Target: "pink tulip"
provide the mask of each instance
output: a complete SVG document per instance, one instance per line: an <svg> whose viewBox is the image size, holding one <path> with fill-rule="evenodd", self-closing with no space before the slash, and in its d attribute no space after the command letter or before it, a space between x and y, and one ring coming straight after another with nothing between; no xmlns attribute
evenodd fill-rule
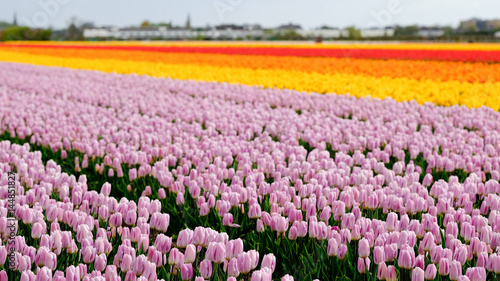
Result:
<svg viewBox="0 0 500 281"><path fill-rule="evenodd" d="M95 270L100 271L104 271L105 267L106 269L107 262L107 258L105 254L100 254L102 255L97 255L95 259L94 266Z"/></svg>
<svg viewBox="0 0 500 281"><path fill-rule="evenodd" d="M466 275L470 280L471 281L486 281L486 273L485 268L481 267L474 267L470 268L467 268L465 276Z"/></svg>
<svg viewBox="0 0 500 281"><path fill-rule="evenodd" d="M374 252L373 256L374 260L374 263L378 265L379 264L384 261L384 251L383 247L379 246L375 246L377 247L374 247Z"/></svg>
<svg viewBox="0 0 500 281"><path fill-rule="evenodd" d="M370 254L370 246L367 239L364 238L359 241L359 249L358 251L359 257L364 258L368 257Z"/></svg>
<svg viewBox="0 0 500 281"><path fill-rule="evenodd" d="M39 239L42 235L43 230L42 226L39 222L35 222L37 223L34 223L32 228L31 237L34 239Z"/></svg>
<svg viewBox="0 0 500 281"><path fill-rule="evenodd" d="M347 250L347 246L344 244L343 244L339 246L337 257L341 260L344 260L345 256L346 258Z"/></svg>
<svg viewBox="0 0 500 281"><path fill-rule="evenodd" d="M258 219L256 223L256 228L257 232L263 232L265 230L263 221L260 219Z"/></svg>
<svg viewBox="0 0 500 281"><path fill-rule="evenodd" d="M377 278L381 280L386 280L387 276L387 267L385 263L383 261L378 264L377 274Z"/></svg>
<svg viewBox="0 0 500 281"><path fill-rule="evenodd" d="M185 255L184 262L187 263L192 263L195 261L196 257L196 247L192 244L188 244L185 251Z"/></svg>
<svg viewBox="0 0 500 281"><path fill-rule="evenodd" d="M434 239L433 233L427 232L424 237L422 241L421 242L421 246L424 251L430 251L435 244Z"/></svg>
<svg viewBox="0 0 500 281"><path fill-rule="evenodd" d="M262 261L261 268L267 267L267 268L271 269L272 272L274 272L274 270L276 267L276 257L272 254L268 254L264 256Z"/></svg>
<svg viewBox="0 0 500 281"><path fill-rule="evenodd" d="M401 249L400 253L399 254L398 263L399 267L406 269L413 269L415 261L415 256L413 252L413 249L409 248L405 248L407 249Z"/></svg>
<svg viewBox="0 0 500 281"><path fill-rule="evenodd" d="M426 269L425 274L425 279L428 280L434 280L437 273L437 269L435 265L433 264L429 264Z"/></svg>
<svg viewBox="0 0 500 281"><path fill-rule="evenodd" d="M190 263L181 265L181 274L182 280L192 280L193 276L193 269L192 264L188 264Z"/></svg>
<svg viewBox="0 0 500 281"><path fill-rule="evenodd" d="M424 270L418 267L415 267L412 271L412 276L411 280L414 281L424 281Z"/></svg>
<svg viewBox="0 0 500 281"><path fill-rule="evenodd" d="M397 280L397 275L395 267L391 265L390 264L387 268L387 275L386 280L389 281L393 281Z"/></svg>
<svg viewBox="0 0 500 281"><path fill-rule="evenodd" d="M334 257L337 256L339 247L338 248L338 243L336 239L335 238L331 238L328 242L327 253L330 257Z"/></svg>
<svg viewBox="0 0 500 281"><path fill-rule="evenodd" d="M174 265L179 266L184 263L184 255L176 248L172 248L174 249L170 250L168 261L170 265Z"/></svg>
<svg viewBox="0 0 500 281"><path fill-rule="evenodd" d="M252 260L250 256L246 253L244 254L240 254L237 259L238 263L238 268L241 273L246 274L252 269Z"/></svg>
<svg viewBox="0 0 500 281"><path fill-rule="evenodd" d="M248 214L249 218L256 219L261 217L261 206L258 204L252 204L249 208L249 212Z"/></svg>
<svg viewBox="0 0 500 281"><path fill-rule="evenodd" d="M450 261L446 258L444 258L439 261L439 273L441 276L445 276L449 274L450 270Z"/></svg>
<svg viewBox="0 0 500 281"><path fill-rule="evenodd" d="M212 263L210 260L206 259L204 259L200 264L200 273L202 277L207 279L211 277L212 275Z"/></svg>
<svg viewBox="0 0 500 281"><path fill-rule="evenodd" d="M360 258L362 257L358 258L358 262L357 267L359 273L366 273L367 269L369 272L370 266L370 260L367 258Z"/></svg>

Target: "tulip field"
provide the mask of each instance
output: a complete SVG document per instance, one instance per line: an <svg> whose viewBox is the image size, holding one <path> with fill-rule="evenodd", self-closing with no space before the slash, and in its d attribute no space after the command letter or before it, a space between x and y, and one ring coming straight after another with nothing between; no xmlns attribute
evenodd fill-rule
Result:
<svg viewBox="0 0 500 281"><path fill-rule="evenodd" d="M486 281L500 278L500 44L325 44L194 42L20 42L0 44L0 280L46 281L98 281L211 280L224 281L433 280Z"/></svg>

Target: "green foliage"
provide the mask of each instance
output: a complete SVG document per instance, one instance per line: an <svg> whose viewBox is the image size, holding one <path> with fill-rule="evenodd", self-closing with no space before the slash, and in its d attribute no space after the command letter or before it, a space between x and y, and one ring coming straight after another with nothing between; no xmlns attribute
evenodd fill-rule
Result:
<svg viewBox="0 0 500 281"><path fill-rule="evenodd" d="M13 26L11 25L13 24L4 21L0 21L0 28L5 28Z"/></svg>
<svg viewBox="0 0 500 281"><path fill-rule="evenodd" d="M287 41L294 40L302 40L305 38L299 34L294 30L288 30L283 33L279 33L275 35L273 39L278 40L283 40Z"/></svg>
<svg viewBox="0 0 500 281"><path fill-rule="evenodd" d="M409 26L397 26L395 27L394 36L414 36L418 34L419 28L417 25L413 25Z"/></svg>
<svg viewBox="0 0 500 281"><path fill-rule="evenodd" d="M11 41L22 40L24 41L29 40L42 41L49 40L51 36L51 30L47 29L32 29L28 27L22 26L13 26L5 29L0 33L0 41Z"/></svg>
<svg viewBox="0 0 500 281"><path fill-rule="evenodd" d="M361 33L361 31L353 26L349 26L351 27L347 27L346 29L349 33L349 37L348 38L352 40L358 40L362 38Z"/></svg>

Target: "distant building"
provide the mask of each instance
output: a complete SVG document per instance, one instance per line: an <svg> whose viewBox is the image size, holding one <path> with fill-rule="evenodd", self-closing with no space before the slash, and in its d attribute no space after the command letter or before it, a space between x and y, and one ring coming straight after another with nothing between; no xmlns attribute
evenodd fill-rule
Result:
<svg viewBox="0 0 500 281"><path fill-rule="evenodd" d="M218 30L244 30L244 26L240 25L230 24L221 24L223 25L219 25L215 26L215 29Z"/></svg>
<svg viewBox="0 0 500 281"><path fill-rule="evenodd" d="M117 28L113 29L105 28L93 28L91 29L84 29L83 33L83 37L86 38L111 38L113 37L112 34L113 31L118 30Z"/></svg>
<svg viewBox="0 0 500 281"><path fill-rule="evenodd" d="M324 39L335 39L343 37L348 37L349 35L349 31L345 30L333 29L317 29L313 30L299 30L298 33L299 34L304 37L309 38L313 38L320 37Z"/></svg>
<svg viewBox="0 0 500 281"><path fill-rule="evenodd" d="M137 27L120 29L114 28L97 28L85 29L83 33L84 38L89 39L97 38L106 39L115 39L130 40L134 39L143 40L156 39L169 40L192 39L199 37L215 40L218 39L242 39L259 37L264 35L264 31L261 29L256 29L255 26L220 25L213 28L188 29L181 27L154 26L135 28Z"/></svg>
<svg viewBox="0 0 500 281"><path fill-rule="evenodd" d="M14 12L13 23L14 26L17 26L17 16L16 12Z"/></svg>
<svg viewBox="0 0 500 281"><path fill-rule="evenodd" d="M495 33L494 36L495 38L499 38L500 40L500 31L499 31Z"/></svg>
<svg viewBox="0 0 500 281"><path fill-rule="evenodd" d="M463 21L460 22L459 29L462 31L477 32L492 31L496 29L500 28L500 21L499 19L491 20L483 20L475 18L469 20Z"/></svg>
<svg viewBox="0 0 500 281"><path fill-rule="evenodd" d="M420 27L418 31L418 36L426 38L440 37L444 36L445 32L444 30L438 27Z"/></svg>
<svg viewBox="0 0 500 281"><path fill-rule="evenodd" d="M293 30L297 31L298 30L302 30L302 27L300 25L289 23L290 24L280 25L277 29L277 30L282 31L286 31Z"/></svg>
<svg viewBox="0 0 500 281"><path fill-rule="evenodd" d="M495 19L497 20L490 20L486 21L486 28L488 31L491 30L495 30L500 29L500 19Z"/></svg>
<svg viewBox="0 0 500 281"><path fill-rule="evenodd" d="M387 37L393 37L395 31L393 27L386 27L384 28L372 28L364 29L360 31L362 39L363 38L368 38Z"/></svg>

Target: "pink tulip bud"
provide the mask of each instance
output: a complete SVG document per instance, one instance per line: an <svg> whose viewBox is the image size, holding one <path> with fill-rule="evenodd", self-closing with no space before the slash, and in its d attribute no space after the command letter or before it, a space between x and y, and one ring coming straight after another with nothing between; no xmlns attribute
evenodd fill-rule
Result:
<svg viewBox="0 0 500 281"><path fill-rule="evenodd" d="M230 213L226 213L225 215L224 213L223 219L222 221L224 226L229 226L233 224L233 215Z"/></svg>
<svg viewBox="0 0 500 281"><path fill-rule="evenodd" d="M352 229L354 226L355 221L355 217L354 214L350 213L346 213L348 214L343 215L341 219L342 221L342 228L345 229L352 230Z"/></svg>
<svg viewBox="0 0 500 281"><path fill-rule="evenodd" d="M249 218L256 219L261 217L261 206L258 204L252 204L249 208L249 212L248 214Z"/></svg>
<svg viewBox="0 0 500 281"><path fill-rule="evenodd" d="M0 246L0 265L4 265L6 261L7 253L8 255L7 248L4 246Z"/></svg>
<svg viewBox="0 0 500 281"><path fill-rule="evenodd" d="M329 238L327 252L330 257L334 257L337 256L339 247L338 248L338 243L336 239L335 238L331 238L330 240Z"/></svg>
<svg viewBox="0 0 500 281"><path fill-rule="evenodd" d="M263 221L261 219L257 219L256 226L256 230L257 232L261 232L265 231L265 229Z"/></svg>
<svg viewBox="0 0 500 281"><path fill-rule="evenodd" d="M462 267L459 261L451 261L449 274L450 280L458 280L458 276L459 278L462 274Z"/></svg>
<svg viewBox="0 0 500 281"><path fill-rule="evenodd" d="M401 249L400 253L399 254L398 263L399 267L406 269L413 269L415 261L415 255L413 249L412 249L409 247L405 248L407 249Z"/></svg>
<svg viewBox="0 0 500 281"><path fill-rule="evenodd" d="M308 223L305 221L301 221L301 222L297 224L297 227L298 237L305 237L307 235L308 227Z"/></svg>
<svg viewBox="0 0 500 281"><path fill-rule="evenodd" d="M363 274L366 273L367 269L369 272L370 265L370 261L367 257L366 259L359 257L358 260L357 266L358 272Z"/></svg>
<svg viewBox="0 0 500 281"><path fill-rule="evenodd" d="M276 266L276 258L272 253L264 256L262 261L261 268L267 267L267 268L271 269L271 270L273 273Z"/></svg>
<svg viewBox="0 0 500 281"><path fill-rule="evenodd" d="M122 224L122 214L120 213L114 213L114 214L110 216L109 223L110 227L120 227Z"/></svg>
<svg viewBox="0 0 500 281"><path fill-rule="evenodd" d="M370 247L367 239L364 238L359 241L359 247L358 251L359 257L364 258L368 257L370 254Z"/></svg>
<svg viewBox="0 0 500 281"><path fill-rule="evenodd" d="M233 245L231 257L236 257L240 254L243 253L244 248L244 244L242 239L240 238L233 240Z"/></svg>
<svg viewBox="0 0 500 281"><path fill-rule="evenodd" d="M238 263L238 268L241 273L245 274L249 272L252 268L252 261L250 256L246 253L242 254L240 254L237 259Z"/></svg>
<svg viewBox="0 0 500 281"><path fill-rule="evenodd" d="M137 170L134 168L133 168L129 170L129 179L130 181L134 181L137 177Z"/></svg>
<svg viewBox="0 0 500 281"><path fill-rule="evenodd" d="M373 253L374 262L375 264L379 264L384 261L384 250L382 246L378 246L374 247L374 255Z"/></svg>
<svg viewBox="0 0 500 281"><path fill-rule="evenodd" d="M52 275L52 270L47 267L37 268L36 280L42 281L46 281L53 280Z"/></svg>
<svg viewBox="0 0 500 281"><path fill-rule="evenodd" d="M429 264L426 269L425 274L425 279L428 280L434 280L436 276L437 272L437 269L435 265L433 264Z"/></svg>
<svg viewBox="0 0 500 281"><path fill-rule="evenodd" d="M388 214L386 222L386 230L389 231L394 231L396 228L396 224L398 220L397 215L396 213L392 212Z"/></svg>
<svg viewBox="0 0 500 281"><path fill-rule="evenodd" d="M192 263L195 261L196 257L196 247L192 244L188 244L185 251L185 257L184 262L187 263Z"/></svg>
<svg viewBox="0 0 500 281"><path fill-rule="evenodd" d="M159 234L156 238L154 245L157 250L164 254L168 253L170 250L172 243L172 238L169 237L164 235L165 234Z"/></svg>
<svg viewBox="0 0 500 281"><path fill-rule="evenodd" d="M166 198L166 192L164 188L160 188L158 191L158 198L163 200L164 199Z"/></svg>
<svg viewBox="0 0 500 281"><path fill-rule="evenodd" d="M464 222L461 226L461 229L460 233L464 240L467 242L471 241L475 234L475 227L469 223L468 222Z"/></svg>
<svg viewBox="0 0 500 281"><path fill-rule="evenodd" d="M471 281L486 281L486 273L485 268L481 267L470 267L472 268L467 268L465 276L466 275L470 280Z"/></svg>
<svg viewBox="0 0 500 281"><path fill-rule="evenodd" d="M344 244L343 244L339 246L339 248L337 256L340 260L344 260L345 256L346 258L347 250L347 246Z"/></svg>
<svg viewBox="0 0 500 281"><path fill-rule="evenodd" d="M177 247L182 248L188 247L187 246L189 243L190 245L193 237L193 231L189 229L185 229L180 231L178 236L177 243Z"/></svg>
<svg viewBox="0 0 500 281"><path fill-rule="evenodd" d="M441 276L445 276L449 274L450 270L450 261L446 258L444 258L439 261L439 273Z"/></svg>
<svg viewBox="0 0 500 281"><path fill-rule="evenodd" d="M43 228L41 224L42 223L37 222L35 223L34 223L32 228L31 237L34 239L38 239L42 236L43 232Z"/></svg>
<svg viewBox="0 0 500 281"><path fill-rule="evenodd" d="M192 264L188 263L189 264L185 264L181 265L181 274L182 280L192 280L193 276L193 269Z"/></svg>
<svg viewBox="0 0 500 281"><path fill-rule="evenodd" d="M97 255L95 259L94 266L95 270L99 271L103 271L106 267L107 263L107 258L105 254L100 254L102 255Z"/></svg>
<svg viewBox="0 0 500 281"><path fill-rule="evenodd" d="M386 280L389 281L396 281L397 279L397 275L395 267L391 265L390 264L387 268L387 275Z"/></svg>
<svg viewBox="0 0 500 281"><path fill-rule="evenodd" d="M109 196L111 192L111 184L107 182L103 184L101 188L101 194L106 195L104 196Z"/></svg>
<svg viewBox="0 0 500 281"><path fill-rule="evenodd" d="M296 240L298 235L298 231L296 226L292 226L289 228L288 239L294 241L292 240Z"/></svg>
<svg viewBox="0 0 500 281"><path fill-rule="evenodd" d="M212 275L212 263L210 260L206 259L204 259L200 264L200 273L203 278L209 279Z"/></svg>
<svg viewBox="0 0 500 281"><path fill-rule="evenodd" d="M176 248L174 248L170 251L168 260L170 265L174 265L179 266L184 263L184 255Z"/></svg>
<svg viewBox="0 0 500 281"><path fill-rule="evenodd" d="M387 276L387 267L385 263L386 262L382 262L378 264L377 274L377 278L380 280L386 280Z"/></svg>
<svg viewBox="0 0 500 281"><path fill-rule="evenodd" d="M209 214L210 210L209 204L207 203L203 203L202 205L201 203L200 212L200 216L205 216Z"/></svg>
<svg viewBox="0 0 500 281"><path fill-rule="evenodd" d="M112 281L116 280L118 276L117 271L117 267L113 265L109 265L106 267L105 274L105 280L108 281Z"/></svg>
<svg viewBox="0 0 500 281"><path fill-rule="evenodd" d="M414 281L424 281L424 270L418 267L415 267L412 271L412 276L411 280Z"/></svg>
<svg viewBox="0 0 500 281"><path fill-rule="evenodd" d="M421 246L424 251L430 251L435 244L434 239L433 233L427 232L424 237L422 241L421 242Z"/></svg>
<svg viewBox="0 0 500 281"><path fill-rule="evenodd" d="M238 266L238 263L237 258L232 258L229 262L227 268L227 272L229 276L238 277L240 273Z"/></svg>

